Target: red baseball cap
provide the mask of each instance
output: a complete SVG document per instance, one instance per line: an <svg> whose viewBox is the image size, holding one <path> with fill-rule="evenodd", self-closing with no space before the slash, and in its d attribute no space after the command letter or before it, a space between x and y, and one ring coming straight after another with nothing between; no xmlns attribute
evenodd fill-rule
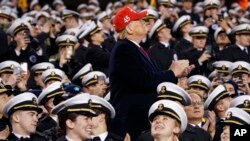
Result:
<svg viewBox="0 0 250 141"><path fill-rule="evenodd" d="M118 11L114 17L113 21L113 25L116 31L116 32L120 32L122 30L127 26L125 25L128 25L130 21L132 21L140 19L146 16L147 14L147 10L142 10L144 11L138 12L134 11L134 10L127 6L123 7L120 11Z"/></svg>

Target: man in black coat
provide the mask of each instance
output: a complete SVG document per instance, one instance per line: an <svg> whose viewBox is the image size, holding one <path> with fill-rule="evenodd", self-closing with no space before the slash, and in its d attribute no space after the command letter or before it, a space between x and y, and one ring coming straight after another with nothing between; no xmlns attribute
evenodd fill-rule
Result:
<svg viewBox="0 0 250 141"><path fill-rule="evenodd" d="M250 25L248 24L241 24L239 25L234 27L232 31L233 35L234 33L235 40L235 44L230 46L227 48L221 51L217 56L218 60L224 60L233 62L238 61L245 61L249 63L250 63L250 53L248 48L250 45L250 41L249 43L250 37Z"/></svg>
<svg viewBox="0 0 250 141"><path fill-rule="evenodd" d="M180 77L190 72L193 66L189 66L189 62L186 60L177 61L172 63L170 69L162 71L159 70L149 57L147 53L138 45L147 33L147 27L145 23L142 19L146 14L146 11L137 13L125 5L115 16L113 21L115 29L119 34L119 40L114 48L113 48L110 60L110 67L109 71L110 75L111 95L110 101L117 113L115 118L111 122L111 131L123 137L124 137L127 132L131 135L131 139L135 140L142 131L149 128L149 123L147 118L148 110L154 101L157 95L156 90L158 84L167 81L177 83L177 77Z"/></svg>
<svg viewBox="0 0 250 141"><path fill-rule="evenodd" d="M151 38L156 40L156 42L148 51L149 54L152 60L157 66L160 70L167 70L170 66L173 60L177 60L178 58L175 52L176 51L169 46L171 46L170 42L169 42L172 37L171 33L171 29L165 25L159 18L153 26L149 33L149 35Z"/></svg>
<svg viewBox="0 0 250 141"><path fill-rule="evenodd" d="M190 76L196 74L204 75L208 75L209 73L208 69L207 68L207 64L211 56L209 53L205 48L206 39L208 31L208 30L209 29L204 26L196 26L195 28L194 26L190 33L192 37L193 46L194 47L184 51L181 57L181 59L187 59L191 62L190 63L195 65L195 69L190 73Z"/></svg>
<svg viewBox="0 0 250 141"><path fill-rule="evenodd" d="M42 135L41 134L36 132L36 128L38 120L38 114L42 112L42 108L38 107L37 101L37 97L32 93L26 92L18 95L10 99L5 105L3 109L4 116L9 119L11 126L12 133L6 138L10 141L20 141L24 140L29 141L46 141L47 139Z"/></svg>
<svg viewBox="0 0 250 141"><path fill-rule="evenodd" d="M92 22L84 32L79 35L79 38L84 38L90 43L87 50L86 55L86 62L92 64L93 70L95 70L100 71L104 73L108 76L108 71L109 63L110 53L106 48L101 45L104 41L104 34L102 30L97 26L95 22Z"/></svg>

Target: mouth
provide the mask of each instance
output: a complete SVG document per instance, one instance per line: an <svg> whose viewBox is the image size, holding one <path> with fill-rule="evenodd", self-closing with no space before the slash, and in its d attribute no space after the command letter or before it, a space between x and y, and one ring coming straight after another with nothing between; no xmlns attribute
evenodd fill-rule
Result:
<svg viewBox="0 0 250 141"><path fill-rule="evenodd" d="M160 125L156 125L154 129L157 130L163 130L164 128L164 126Z"/></svg>

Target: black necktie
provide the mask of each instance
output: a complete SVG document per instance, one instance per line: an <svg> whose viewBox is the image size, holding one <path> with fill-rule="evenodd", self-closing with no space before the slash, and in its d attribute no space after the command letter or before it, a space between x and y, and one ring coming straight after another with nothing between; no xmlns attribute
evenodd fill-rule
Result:
<svg viewBox="0 0 250 141"><path fill-rule="evenodd" d="M100 137L98 136L97 136L93 138L93 141L101 141Z"/></svg>
<svg viewBox="0 0 250 141"><path fill-rule="evenodd" d="M30 138L25 137L27 138L22 137L18 140L21 141L31 141Z"/></svg>

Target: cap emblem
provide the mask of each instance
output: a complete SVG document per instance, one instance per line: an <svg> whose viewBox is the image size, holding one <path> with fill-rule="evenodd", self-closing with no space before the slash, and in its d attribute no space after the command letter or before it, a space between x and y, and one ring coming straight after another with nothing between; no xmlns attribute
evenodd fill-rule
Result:
<svg viewBox="0 0 250 141"><path fill-rule="evenodd" d="M67 37L66 42L69 43L70 41L69 37L68 39Z"/></svg>
<svg viewBox="0 0 250 141"><path fill-rule="evenodd" d="M51 74L51 76L55 76L55 71L52 71Z"/></svg>
<svg viewBox="0 0 250 141"><path fill-rule="evenodd" d="M222 65L222 70L225 70L226 68L226 66L224 65Z"/></svg>
<svg viewBox="0 0 250 141"><path fill-rule="evenodd" d="M242 68L242 66L240 64L238 67L238 70L241 70Z"/></svg>
<svg viewBox="0 0 250 141"><path fill-rule="evenodd" d="M245 106L243 107L249 107L250 101L249 100L245 100L243 105Z"/></svg>
<svg viewBox="0 0 250 141"><path fill-rule="evenodd" d="M94 75L94 79L98 79L98 76L96 75Z"/></svg>
<svg viewBox="0 0 250 141"><path fill-rule="evenodd" d="M232 112L228 112L226 116L226 119L228 119L232 117Z"/></svg>
<svg viewBox="0 0 250 141"><path fill-rule="evenodd" d="M38 104L36 98L34 96L32 99L33 104L36 105Z"/></svg>
<svg viewBox="0 0 250 141"><path fill-rule="evenodd" d="M164 105L162 104L163 103L159 104L157 110L161 111L162 109L163 111Z"/></svg>
<svg viewBox="0 0 250 141"><path fill-rule="evenodd" d="M89 107L92 107L93 106L92 101L90 98L88 102Z"/></svg>
<svg viewBox="0 0 250 141"><path fill-rule="evenodd" d="M14 68L14 64L11 64L10 67L12 70Z"/></svg>
<svg viewBox="0 0 250 141"><path fill-rule="evenodd" d="M203 83L202 82L202 80L200 79L196 82L199 84Z"/></svg>

